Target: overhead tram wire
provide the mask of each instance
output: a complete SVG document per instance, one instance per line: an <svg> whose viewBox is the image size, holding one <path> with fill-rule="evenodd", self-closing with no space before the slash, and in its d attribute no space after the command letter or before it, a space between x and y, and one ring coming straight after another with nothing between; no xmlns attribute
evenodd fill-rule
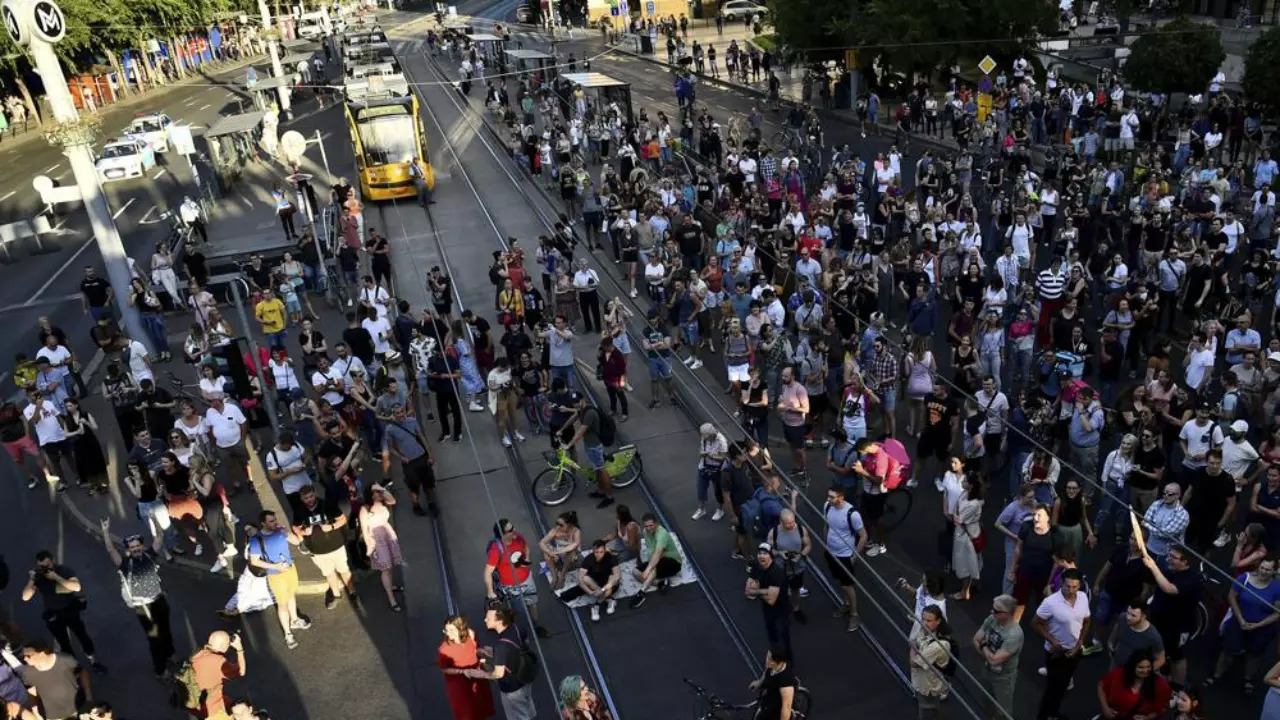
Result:
<svg viewBox="0 0 1280 720"><path fill-rule="evenodd" d="M690 549L686 548L685 555L695 573L699 587L751 673L759 673L762 667L740 630L707 582ZM514 187L545 229L550 232L554 225L527 193L527 189L509 173L500 156L493 148L489 140L484 133L488 131L483 125L478 128L473 124L472 108L459 102L457 97L448 92L451 101L502 171L511 181ZM656 514L665 526L673 527L656 496L648 486L642 473L637 483ZM453 85L429 58L425 64L446 81L441 84ZM474 190L466 170L458 163L469 186ZM597 404L597 399L593 393L587 393L593 404Z"/></svg>
<svg viewBox="0 0 1280 720"><path fill-rule="evenodd" d="M596 655L580 618L572 609L566 609L580 650L596 683L596 688L615 718L621 718ZM497 236L499 244L504 250L508 249L503 235L472 182L451 139L424 97L419 93L420 109L426 111L439 129L444 146L453 157L459 173L466 181L488 223ZM476 465L495 525L501 518L485 472L468 414L464 412L460 414L470 450ZM549 690L559 710L564 710L560 703L557 681L551 677L549 664L540 639L535 630L536 623L521 601L521 607L530 627L530 637L539 656ZM424 208L431 229L429 234L433 237L447 276L455 278L442 237L430 208ZM507 459L522 487L532 487L527 468L514 445ZM549 528L530 492L521 492L531 516L535 521L541 534L545 535ZM398 202L392 199L403 237L409 238L409 234ZM425 283L426 275L411 253L410 260L419 283ZM460 310L466 309L456 282L452 282L452 288ZM439 352L445 352L447 345L436 329L436 339ZM453 380L454 389L460 398L464 396L459 381ZM402 68L407 78L409 71L402 64Z"/></svg>

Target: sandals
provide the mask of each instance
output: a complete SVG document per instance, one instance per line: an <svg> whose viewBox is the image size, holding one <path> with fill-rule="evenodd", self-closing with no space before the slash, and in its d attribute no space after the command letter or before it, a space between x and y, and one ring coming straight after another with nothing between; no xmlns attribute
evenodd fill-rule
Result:
<svg viewBox="0 0 1280 720"><path fill-rule="evenodd" d="M393 613L401 613L403 610L402 606L398 603L390 605L390 608Z"/></svg>

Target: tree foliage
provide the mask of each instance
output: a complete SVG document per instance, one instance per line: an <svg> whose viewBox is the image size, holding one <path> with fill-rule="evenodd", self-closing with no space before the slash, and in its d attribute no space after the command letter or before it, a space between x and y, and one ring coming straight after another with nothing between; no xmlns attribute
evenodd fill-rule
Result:
<svg viewBox="0 0 1280 720"><path fill-rule="evenodd" d="M1125 75L1138 90L1165 93L1197 93L1204 90L1225 59L1225 53L1215 27L1193 22L1184 18L1179 18L1154 32L1141 36L1131 47L1131 52L1123 69Z"/></svg>
<svg viewBox="0 0 1280 720"><path fill-rule="evenodd" d="M1280 27L1273 26L1260 36L1248 49L1242 81L1246 93L1250 99L1261 103L1272 112L1280 111Z"/></svg>
<svg viewBox="0 0 1280 720"><path fill-rule="evenodd" d="M777 32L791 47L857 47L860 65L867 65L876 57L882 64L900 71L928 72L951 63L962 54L980 57L985 54L1000 56L1017 54L1035 33L1051 30L1056 24L1056 10L1052 3L1017 0L863 0L859 3L842 0L777 0L775 10Z"/></svg>

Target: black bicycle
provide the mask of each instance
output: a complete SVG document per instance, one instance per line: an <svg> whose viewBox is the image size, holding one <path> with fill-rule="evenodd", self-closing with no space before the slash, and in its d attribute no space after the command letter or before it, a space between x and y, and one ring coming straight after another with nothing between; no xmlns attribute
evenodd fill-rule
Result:
<svg viewBox="0 0 1280 720"><path fill-rule="evenodd" d="M698 720L744 720L748 718L755 720L759 717L759 699L746 704L733 704L723 700L702 686L687 678L683 678L684 683L688 685L696 695L694 717ZM796 687L792 707L791 720L803 720L808 717L811 706L811 697L809 691L801 685Z"/></svg>

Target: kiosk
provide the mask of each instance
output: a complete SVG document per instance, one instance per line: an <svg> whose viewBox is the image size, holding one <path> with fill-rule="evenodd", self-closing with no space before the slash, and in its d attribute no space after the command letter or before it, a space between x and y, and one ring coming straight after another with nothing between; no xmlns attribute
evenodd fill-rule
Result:
<svg viewBox="0 0 1280 720"><path fill-rule="evenodd" d="M616 104L624 120L629 122L633 118L631 97L629 84L598 72L560 74L554 86L567 118L574 115L569 105L572 101L574 89L580 87L589 103L595 105L600 112L611 105Z"/></svg>
<svg viewBox="0 0 1280 720"><path fill-rule="evenodd" d="M540 87L554 82L559 73L555 58L551 55L542 51L527 49L509 49L504 52L508 65L508 72L529 73L533 76L533 87Z"/></svg>
<svg viewBox="0 0 1280 720"><path fill-rule="evenodd" d="M265 112L256 111L247 113L223 117L205 132L204 137L219 185L222 191L226 193L240 176L245 165L258 157L258 144Z"/></svg>

